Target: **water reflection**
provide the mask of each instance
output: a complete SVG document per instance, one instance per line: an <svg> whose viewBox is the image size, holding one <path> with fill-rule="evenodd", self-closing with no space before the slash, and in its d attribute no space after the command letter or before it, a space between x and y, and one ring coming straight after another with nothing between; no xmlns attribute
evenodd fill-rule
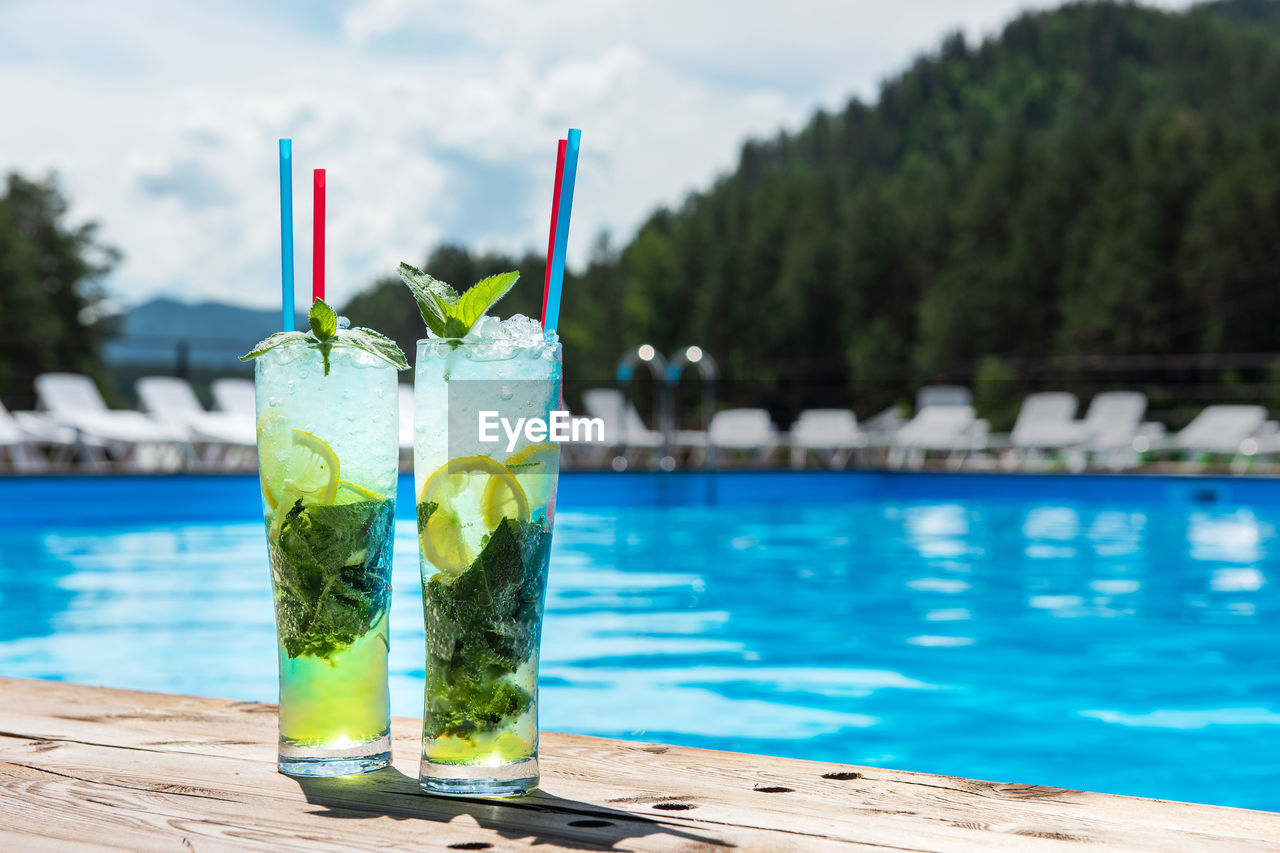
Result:
<svg viewBox="0 0 1280 853"><path fill-rule="evenodd" d="M1193 560L1244 563L1250 563L1263 558L1261 544L1264 528L1250 511L1241 510L1230 515L1214 516L1201 512L1193 513L1188 520L1186 538L1190 546L1190 555Z"/></svg>

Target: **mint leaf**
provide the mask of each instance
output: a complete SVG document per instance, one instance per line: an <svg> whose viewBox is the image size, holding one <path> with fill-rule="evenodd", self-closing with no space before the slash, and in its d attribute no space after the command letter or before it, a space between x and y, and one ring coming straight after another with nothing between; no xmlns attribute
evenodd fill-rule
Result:
<svg viewBox="0 0 1280 853"><path fill-rule="evenodd" d="M403 352L393 340L371 329L360 327L340 331L338 338L339 343L352 346L360 349L382 359L400 370L408 370L410 366Z"/></svg>
<svg viewBox="0 0 1280 853"><path fill-rule="evenodd" d="M297 341L305 341L311 339L305 333L297 331L274 333L256 345L247 353L238 358L242 361L249 361L277 347Z"/></svg>
<svg viewBox="0 0 1280 853"><path fill-rule="evenodd" d="M290 658L314 656L328 661L368 632L386 613L390 598L391 545L393 537L393 501L387 499L340 505L304 505L300 499L288 510L281 506L282 520L269 531L269 551L274 582L278 634L281 645Z"/></svg>
<svg viewBox="0 0 1280 853"><path fill-rule="evenodd" d="M330 359L331 351L338 328L337 316L335 311L326 303L322 299L316 298L313 302L308 319L312 334L322 355L324 376L328 376L330 371Z"/></svg>
<svg viewBox="0 0 1280 853"><path fill-rule="evenodd" d="M399 275L413 293L428 329L439 338L460 339L466 336L478 320L488 312L493 305L507 293L519 278L519 272L513 271L490 276L478 282L459 296L453 288L403 261L399 267Z"/></svg>
<svg viewBox="0 0 1280 853"><path fill-rule="evenodd" d="M326 303L317 297L314 301L309 313L309 325L315 338L322 343L335 336L338 326L336 312Z"/></svg>
<svg viewBox="0 0 1280 853"><path fill-rule="evenodd" d="M458 327L464 330L456 337L464 337L479 318L487 313L494 304L509 292L519 278L519 271L512 271L491 276L476 283L460 296L449 319L455 321Z"/></svg>
<svg viewBox="0 0 1280 853"><path fill-rule="evenodd" d="M458 299L458 294L449 285L402 261L398 270L400 277L411 290L426 325L436 336L445 337L447 315Z"/></svg>

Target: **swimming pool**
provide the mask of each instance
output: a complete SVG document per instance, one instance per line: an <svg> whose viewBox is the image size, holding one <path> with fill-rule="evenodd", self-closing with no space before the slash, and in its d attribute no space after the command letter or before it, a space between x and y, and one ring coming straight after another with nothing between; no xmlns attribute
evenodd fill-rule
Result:
<svg viewBox="0 0 1280 853"><path fill-rule="evenodd" d="M542 658L542 726L548 729L1275 810L1280 809L1275 777L1280 761L1280 538L1280 483L1264 479L807 472L745 474L572 474L562 477ZM275 646L264 541L253 477L15 478L0 481L0 675L275 701ZM410 486L406 480L397 530L391 660L394 713L420 716L423 640Z"/></svg>

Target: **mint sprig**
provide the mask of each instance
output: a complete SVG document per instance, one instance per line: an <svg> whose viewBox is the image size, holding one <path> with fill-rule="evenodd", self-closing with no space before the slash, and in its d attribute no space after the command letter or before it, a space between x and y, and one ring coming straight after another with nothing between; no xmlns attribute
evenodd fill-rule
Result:
<svg viewBox="0 0 1280 853"><path fill-rule="evenodd" d="M399 266L399 275L412 292L428 329L439 338L460 339L466 336L478 320L516 284L520 274L516 271L502 273L482 279L460 295L454 288L409 264L402 262Z"/></svg>
<svg viewBox="0 0 1280 853"><path fill-rule="evenodd" d="M330 353L335 344L353 346L385 361L400 370L408 370L410 366L403 353L393 340L369 328L339 329L337 313L321 299L315 299L308 315L309 333L294 331L276 333L263 340L247 353L240 357L240 361L248 361L280 346L296 342L304 342L321 351L325 376L330 373Z"/></svg>
<svg viewBox="0 0 1280 853"><path fill-rule="evenodd" d="M437 572L424 583L424 608L426 613L428 702L425 729L430 737L452 736L466 738L499 728L528 709L533 697L512 679L537 650L551 534L542 520L519 521L506 517L494 530L475 561L458 575ZM417 507L420 530L424 528L439 505L426 501Z"/></svg>
<svg viewBox="0 0 1280 853"><path fill-rule="evenodd" d="M292 507L280 506L281 521L267 535L275 588L275 600L279 640L290 658L308 655L328 661L362 637L380 620L390 604L391 576L391 546L394 529L394 502L386 499L339 505L305 505L300 498Z"/></svg>

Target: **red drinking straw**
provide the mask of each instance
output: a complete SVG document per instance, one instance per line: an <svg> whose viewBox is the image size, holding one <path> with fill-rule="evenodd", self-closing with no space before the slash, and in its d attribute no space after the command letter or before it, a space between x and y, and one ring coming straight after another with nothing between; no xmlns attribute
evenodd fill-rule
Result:
<svg viewBox="0 0 1280 853"><path fill-rule="evenodd" d="M313 237L313 299L324 299L325 291L325 188L326 181L324 169L314 169Z"/></svg>
<svg viewBox="0 0 1280 853"><path fill-rule="evenodd" d="M544 294L542 304L542 322L545 328L547 313L547 304L552 268L559 212L560 186L562 181L566 152L567 141L561 138L558 145L557 163L553 191L553 203L551 216L549 242L544 280Z"/></svg>

